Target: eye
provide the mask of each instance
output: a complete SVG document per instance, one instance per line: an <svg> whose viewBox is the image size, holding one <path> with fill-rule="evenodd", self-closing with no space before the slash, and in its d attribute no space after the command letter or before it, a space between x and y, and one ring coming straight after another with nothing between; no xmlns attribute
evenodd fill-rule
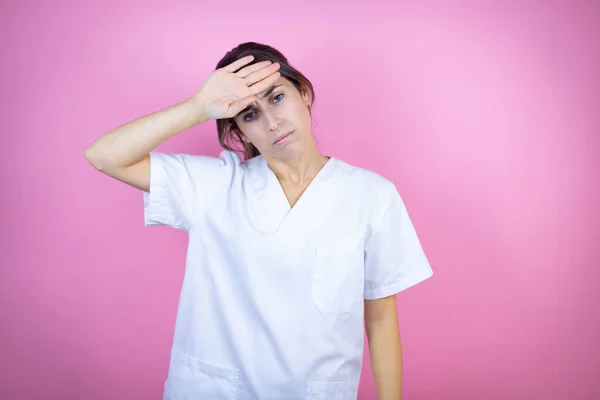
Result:
<svg viewBox="0 0 600 400"><path fill-rule="evenodd" d="M245 122L249 122L255 118L251 118L249 119L247 118L256 112L250 112L243 117L243 119ZM280 93L273 97L273 99L276 99L280 97L281 96L280 100L275 103L277 103L281 102L284 96L284 94L282 93Z"/></svg>
<svg viewBox="0 0 600 400"><path fill-rule="evenodd" d="M253 115L251 114L255 114L255 112L251 112L251 113L246 114L243 119L244 119L245 122L249 122L250 120L249 121L248 116Z"/></svg>

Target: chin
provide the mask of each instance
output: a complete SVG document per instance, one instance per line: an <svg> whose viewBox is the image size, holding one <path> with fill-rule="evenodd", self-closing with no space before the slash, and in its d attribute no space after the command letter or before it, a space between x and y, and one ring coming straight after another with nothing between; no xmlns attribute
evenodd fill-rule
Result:
<svg viewBox="0 0 600 400"><path fill-rule="evenodd" d="M303 146L300 145L300 143L289 143L291 144L277 153L277 158L284 160L290 160L302 155L302 154L307 153Z"/></svg>

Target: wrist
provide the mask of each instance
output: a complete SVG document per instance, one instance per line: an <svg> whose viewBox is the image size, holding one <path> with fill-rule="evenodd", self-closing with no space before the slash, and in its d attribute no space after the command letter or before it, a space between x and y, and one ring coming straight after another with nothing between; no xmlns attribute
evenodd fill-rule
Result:
<svg viewBox="0 0 600 400"><path fill-rule="evenodd" d="M201 99L196 95L187 100L185 103L190 110L190 114L194 125L201 124L209 119L204 112L204 108Z"/></svg>

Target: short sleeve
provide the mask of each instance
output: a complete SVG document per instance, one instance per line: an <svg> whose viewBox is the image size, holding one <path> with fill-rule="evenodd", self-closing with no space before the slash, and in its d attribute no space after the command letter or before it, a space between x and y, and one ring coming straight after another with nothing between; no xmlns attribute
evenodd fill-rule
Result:
<svg viewBox="0 0 600 400"><path fill-rule="evenodd" d="M150 187L149 192L143 192L145 226L164 225L187 231L209 206L216 197L225 189L232 178L235 168L240 165L240 160L236 153L224 151L217 157L155 152L150 152Z"/></svg>
<svg viewBox="0 0 600 400"><path fill-rule="evenodd" d="M370 231L365 244L365 276L364 299L368 300L381 298L395 294L412 286L432 276L433 272L421 244L403 201L392 181L386 181L386 189L380 199L370 225Z"/></svg>

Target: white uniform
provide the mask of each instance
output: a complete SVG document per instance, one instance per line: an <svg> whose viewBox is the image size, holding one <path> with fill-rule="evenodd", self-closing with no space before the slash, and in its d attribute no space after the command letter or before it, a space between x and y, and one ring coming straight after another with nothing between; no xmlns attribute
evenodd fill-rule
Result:
<svg viewBox="0 0 600 400"><path fill-rule="evenodd" d="M276 177L262 156L243 162L235 152L224 151L217 157L151 152L150 193L144 192L144 225L169 225L189 232L186 267L177 315L168 377L165 384L164 400L210 399L245 400L356 399L363 358L364 339L363 300L380 298L397 293L430 277L433 273L402 201L393 183L373 172L353 166L332 157L320 171L292 209Z"/></svg>

